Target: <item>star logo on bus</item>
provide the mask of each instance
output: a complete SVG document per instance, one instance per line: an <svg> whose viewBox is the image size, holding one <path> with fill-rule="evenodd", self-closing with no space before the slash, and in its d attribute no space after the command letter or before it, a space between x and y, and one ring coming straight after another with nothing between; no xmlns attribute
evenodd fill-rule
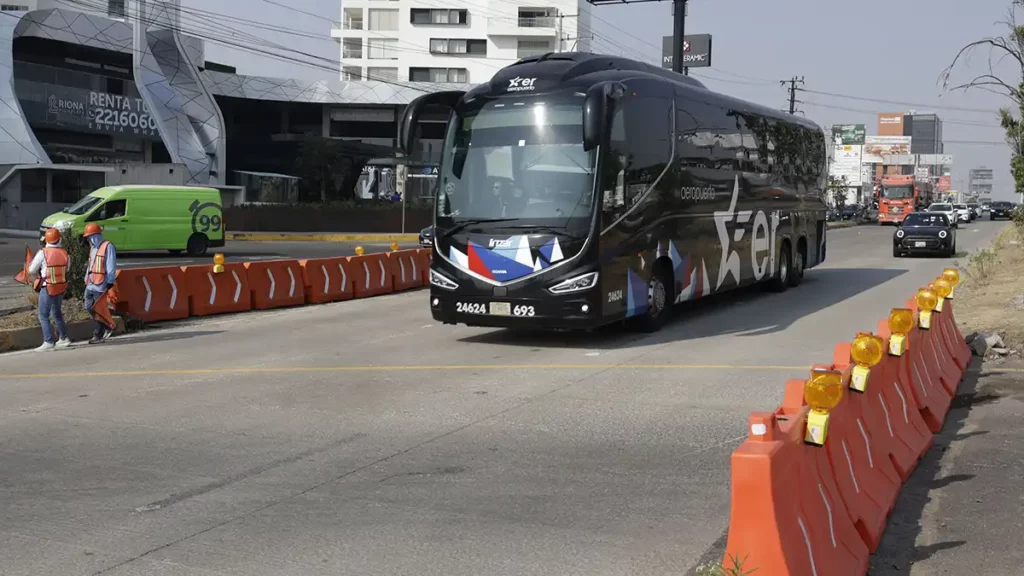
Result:
<svg viewBox="0 0 1024 576"><path fill-rule="evenodd" d="M751 220L752 210L736 211L740 188L738 176L734 179L734 186L728 210L714 212L715 225L718 233L721 247L721 254L716 291L721 288L727 276L731 274L735 282L739 284L741 267L739 254L732 247L732 242L740 242L745 234L745 228L742 226Z"/></svg>

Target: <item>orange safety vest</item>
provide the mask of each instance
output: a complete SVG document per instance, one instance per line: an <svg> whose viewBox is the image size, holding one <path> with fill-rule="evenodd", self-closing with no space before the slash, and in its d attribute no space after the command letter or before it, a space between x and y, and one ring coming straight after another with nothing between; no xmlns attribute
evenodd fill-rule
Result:
<svg viewBox="0 0 1024 576"><path fill-rule="evenodd" d="M67 275L69 260L67 251L61 248L51 247L45 247L43 250L46 267L45 277L43 279L47 292L51 296L56 296L64 293L67 285Z"/></svg>
<svg viewBox="0 0 1024 576"><path fill-rule="evenodd" d="M97 249L95 255L90 263L89 274L89 282L94 285L100 286L105 284L106 280L106 267L105 263L107 255L107 250L109 246L109 241L103 241Z"/></svg>

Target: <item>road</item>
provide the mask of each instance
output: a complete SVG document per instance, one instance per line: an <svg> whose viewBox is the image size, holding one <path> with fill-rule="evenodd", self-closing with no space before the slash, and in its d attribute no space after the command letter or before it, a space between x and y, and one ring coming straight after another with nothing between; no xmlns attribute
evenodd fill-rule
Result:
<svg viewBox="0 0 1024 576"><path fill-rule="evenodd" d="M229 261L248 261L283 258L307 258L354 255L356 246L362 245L367 253L389 251L389 243L333 242L271 242L229 241L221 251ZM25 305L23 287L13 281L13 276L21 269L24 259L24 248L27 243L34 250L38 248L38 244L26 239L0 236L0 310ZM211 264L213 251L206 257L194 258L186 256L174 256L165 251L155 252L118 253L118 265L122 268L200 264ZM401 248L417 248L417 243L402 244Z"/></svg>
<svg viewBox="0 0 1024 576"><path fill-rule="evenodd" d="M305 308L206 320L116 338L104 346L79 346L45 356L23 351L0 357L0 562L5 575L444 575L682 575L721 544L729 516L729 453L744 437L747 414L778 405L786 379L805 377L808 364L830 360L834 344L874 325L950 262L942 259L892 259L889 228L861 227L829 232L828 265L809 271L802 287L779 295L748 291L690 307L660 333L530 334L434 324L422 292ZM979 222L958 232L962 252L991 241L1006 224Z"/></svg>

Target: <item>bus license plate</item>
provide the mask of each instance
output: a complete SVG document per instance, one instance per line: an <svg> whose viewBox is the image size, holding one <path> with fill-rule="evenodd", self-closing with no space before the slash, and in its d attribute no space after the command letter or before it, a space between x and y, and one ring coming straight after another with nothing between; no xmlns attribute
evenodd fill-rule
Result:
<svg viewBox="0 0 1024 576"><path fill-rule="evenodd" d="M926 246L926 242L920 241L916 242L915 243L915 247L924 247Z"/></svg>
<svg viewBox="0 0 1024 576"><path fill-rule="evenodd" d="M496 315L507 316L511 315L511 307L510 303L504 302L490 302L490 315Z"/></svg>

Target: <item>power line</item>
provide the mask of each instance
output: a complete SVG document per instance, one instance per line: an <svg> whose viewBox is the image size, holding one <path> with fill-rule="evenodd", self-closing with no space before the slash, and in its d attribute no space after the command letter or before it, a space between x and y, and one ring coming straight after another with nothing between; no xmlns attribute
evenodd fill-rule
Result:
<svg viewBox="0 0 1024 576"><path fill-rule="evenodd" d="M930 108L938 110L946 110L972 113L991 114L995 114L998 110L990 109L984 109L937 105L874 98L833 93L802 88L799 90L812 94L861 101L896 105L919 108Z"/></svg>

